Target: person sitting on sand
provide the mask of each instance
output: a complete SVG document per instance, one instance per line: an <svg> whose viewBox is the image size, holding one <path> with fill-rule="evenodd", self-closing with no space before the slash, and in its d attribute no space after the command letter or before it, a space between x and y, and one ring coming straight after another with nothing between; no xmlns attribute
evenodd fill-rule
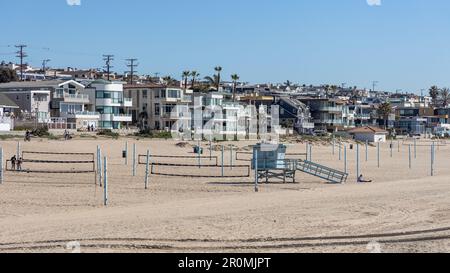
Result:
<svg viewBox="0 0 450 273"><path fill-rule="evenodd" d="M370 183L373 181L371 180L365 180L363 174L362 174L358 177L358 181L356 182L361 183Z"/></svg>

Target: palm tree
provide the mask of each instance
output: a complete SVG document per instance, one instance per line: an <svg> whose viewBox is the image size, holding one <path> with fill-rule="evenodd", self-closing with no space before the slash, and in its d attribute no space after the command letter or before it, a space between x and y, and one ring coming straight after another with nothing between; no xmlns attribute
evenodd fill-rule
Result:
<svg viewBox="0 0 450 273"><path fill-rule="evenodd" d="M217 80L216 84L217 90L218 92L220 88L221 79L221 75L222 67L220 66L218 66L214 68L217 73Z"/></svg>
<svg viewBox="0 0 450 273"><path fill-rule="evenodd" d="M184 88L186 92L187 89L188 79L191 74L191 72L187 70L185 71L183 71L182 76L182 77L184 84Z"/></svg>
<svg viewBox="0 0 450 273"><path fill-rule="evenodd" d="M240 78L237 74L233 74L232 76L231 74L231 78L233 81L233 102L237 101L236 100L236 95L237 83Z"/></svg>
<svg viewBox="0 0 450 273"><path fill-rule="evenodd" d="M139 112L140 126L141 131L145 130L144 129L144 121L147 120L148 120L148 115L147 111L144 111L140 113Z"/></svg>
<svg viewBox="0 0 450 273"><path fill-rule="evenodd" d="M449 88L443 88L441 91L440 95L442 100L443 100L443 107L447 107L448 103L449 105L450 98L450 94L449 96L450 90Z"/></svg>
<svg viewBox="0 0 450 273"><path fill-rule="evenodd" d="M436 86L432 86L429 90L429 94L432 99L434 107L435 106L437 105L437 101L439 94L439 88Z"/></svg>
<svg viewBox="0 0 450 273"><path fill-rule="evenodd" d="M170 86L174 84L175 80L170 76L167 76L163 78L164 81L167 86Z"/></svg>
<svg viewBox="0 0 450 273"><path fill-rule="evenodd" d="M209 85L208 88L215 87L213 88L217 88L219 82L219 78L218 75L213 75L212 77L210 76L203 77L205 78L203 79L207 81ZM218 92L218 89L217 90Z"/></svg>
<svg viewBox="0 0 450 273"><path fill-rule="evenodd" d="M190 76L192 77L191 84L193 90L195 83L196 79L201 75L196 71L191 71L191 72Z"/></svg>
<svg viewBox="0 0 450 273"><path fill-rule="evenodd" d="M384 121L384 124L386 130L387 128L387 124L388 118L392 111L392 106L389 102L385 102L379 106L377 111L379 116L383 117Z"/></svg>

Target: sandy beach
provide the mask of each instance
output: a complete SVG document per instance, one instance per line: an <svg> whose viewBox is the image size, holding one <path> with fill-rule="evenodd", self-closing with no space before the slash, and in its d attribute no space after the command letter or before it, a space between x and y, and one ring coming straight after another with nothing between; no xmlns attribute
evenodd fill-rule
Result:
<svg viewBox="0 0 450 273"><path fill-rule="evenodd" d="M188 178L150 175L148 190L144 190L145 165L138 165L136 176L132 176L131 146L136 142L138 154L143 155L149 149L153 155L192 156L192 142L184 147L177 146L177 140L100 139L63 141L34 139L30 142L22 144L22 151L35 151L77 153L95 153L97 145L101 146L104 155L108 157L109 195L109 207L103 206L103 189L95 184L95 174L51 174L6 172L4 182L0 187L0 252L71 252L66 247L69 242L76 241L80 243L82 252L339 252L450 252L450 146L444 145L436 148L435 176L430 176L430 142L423 140L418 142L416 160L413 153L412 170L408 167L408 145L413 142L400 142L400 151L395 143L391 159L388 142L381 146L381 168L377 167L377 148L371 145L366 162L364 145L360 147L361 171L366 178L374 179L374 183L356 184L356 151L348 149L348 162L349 178L346 184L329 184L318 178L298 172L296 176L297 184L276 182L260 185L259 192L255 194L253 172L249 178ZM334 156L330 145L313 145L312 161L344 171L343 149L340 161L337 146ZM169 167L157 169L162 172L214 176L220 174L220 168ZM16 151L17 141L0 141L8 160ZM197 159L155 159L159 162L196 165ZM246 151L254 142L230 142L220 144L236 146L235 150ZM305 153L305 143L291 143L287 153ZM45 170L68 167L34 163L23 167ZM225 175L247 174L245 169L226 168ZM127 166L121 154L127 140L130 154ZM74 160L75 156L46 157L42 159ZM230 150L224 152L225 164L230 164ZM233 164L249 166L249 162L234 160ZM208 143L204 141L205 156L209 156ZM213 156L220 158L220 149L214 149ZM210 160L202 157L202 164L214 164ZM90 168L89 164L70 168Z"/></svg>

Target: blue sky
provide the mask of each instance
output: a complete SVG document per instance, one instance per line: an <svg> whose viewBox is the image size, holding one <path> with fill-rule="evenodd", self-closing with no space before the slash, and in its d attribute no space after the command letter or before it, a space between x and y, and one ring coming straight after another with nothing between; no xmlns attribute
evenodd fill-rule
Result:
<svg viewBox="0 0 450 273"><path fill-rule="evenodd" d="M388 90L418 91L431 85L450 86L450 0L382 0L381 6L369 6L366 0L134 0L81 0L81 6L69 6L65 0L15 0L1 2L2 22L11 22L10 27L3 27L0 39L0 60L13 61L15 56L10 54L14 49L7 46L19 43L28 44L29 62L34 65L40 65L42 59L52 58L51 66L69 66L82 68L103 66L101 54L116 54L115 70L122 73L125 69L125 58L134 57L139 58L139 72L147 74L158 72L163 75L171 75L178 78L183 70L197 70L204 76L212 74L214 66L221 65L224 69L224 77L228 78L231 73L238 73L245 82L282 82L288 80L299 83L312 84L326 83L355 85L370 88L373 80L379 81L379 87Z"/></svg>

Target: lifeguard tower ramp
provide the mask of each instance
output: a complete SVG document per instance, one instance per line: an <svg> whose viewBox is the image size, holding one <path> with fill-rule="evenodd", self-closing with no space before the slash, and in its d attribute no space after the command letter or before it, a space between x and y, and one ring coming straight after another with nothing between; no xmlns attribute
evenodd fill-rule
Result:
<svg viewBox="0 0 450 273"><path fill-rule="evenodd" d="M344 183L347 181L348 175L347 173L318 164L310 161L306 161L300 160L297 164L297 170L304 173L323 179L331 183Z"/></svg>

